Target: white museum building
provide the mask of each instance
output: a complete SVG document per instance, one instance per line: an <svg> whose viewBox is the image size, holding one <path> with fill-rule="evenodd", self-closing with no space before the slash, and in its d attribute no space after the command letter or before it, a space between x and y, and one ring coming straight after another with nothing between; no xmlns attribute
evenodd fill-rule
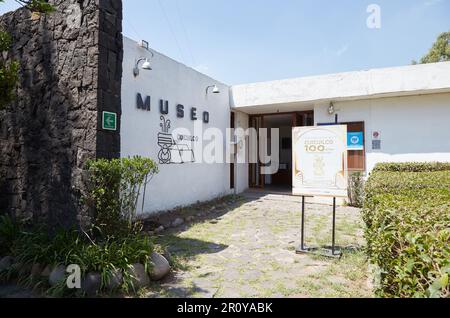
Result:
<svg viewBox="0 0 450 318"><path fill-rule="evenodd" d="M125 157L137 155L152 158L159 164L160 172L149 185L143 213L167 210L235 193L241 193L251 188L279 191L292 189L292 127L331 125L335 124L346 125L348 133L362 137L358 148L348 149L348 171L360 171L367 176L378 162L450 162L450 62L389 68L282 80L233 86L228 86L128 38L124 38L124 53L122 91L121 137L121 155ZM248 162L247 136L229 137L226 132L230 128L279 129L279 170L270 175L261 174L261 164ZM205 131L211 127L219 129L222 133L223 154L227 153L225 148L230 144L236 145L235 163L225 162L207 162L198 158L206 144L200 142Z"/></svg>

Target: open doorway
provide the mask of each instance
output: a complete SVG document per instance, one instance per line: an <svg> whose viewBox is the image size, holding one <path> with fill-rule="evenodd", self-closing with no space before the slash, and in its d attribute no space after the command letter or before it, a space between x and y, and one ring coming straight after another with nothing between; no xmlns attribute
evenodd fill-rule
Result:
<svg viewBox="0 0 450 318"><path fill-rule="evenodd" d="M271 143L274 136L270 133L272 129L279 129L279 168L278 172L272 175L264 175L264 188L268 190L271 189L281 191L292 188L292 134L293 120L292 115L288 114L282 115L274 115L265 117L265 126L268 130L269 135L267 148L270 155L272 155Z"/></svg>
<svg viewBox="0 0 450 318"><path fill-rule="evenodd" d="M272 175L265 175L261 174L261 168L264 166L260 163L254 164L250 164L249 175L250 187L263 189L267 191L276 192L292 192L292 186L292 128L302 126L314 126L314 111L308 111L306 112L300 112L251 116L250 121L250 127L254 128L258 130L264 128L268 129L267 152L270 156L272 154L271 147L272 138L271 133L271 129L279 129L279 168L278 172Z"/></svg>

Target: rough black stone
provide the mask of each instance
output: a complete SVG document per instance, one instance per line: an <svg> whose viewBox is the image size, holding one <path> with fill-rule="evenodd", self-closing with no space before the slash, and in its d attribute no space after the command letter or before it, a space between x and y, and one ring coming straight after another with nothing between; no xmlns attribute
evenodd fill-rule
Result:
<svg viewBox="0 0 450 318"><path fill-rule="evenodd" d="M0 113L0 213L8 213L19 219L27 219L33 222L44 222L52 226L71 227L88 223L92 211L86 211L80 200L83 190L84 167L87 160L99 157L120 157L120 132L101 132L101 114L106 110L121 113L121 86L123 47L122 30L122 0L49 0L56 7L56 12L46 15L33 14L25 8L0 16L0 26L12 35L13 45L6 58L20 62L20 82L17 88L17 99Z"/></svg>

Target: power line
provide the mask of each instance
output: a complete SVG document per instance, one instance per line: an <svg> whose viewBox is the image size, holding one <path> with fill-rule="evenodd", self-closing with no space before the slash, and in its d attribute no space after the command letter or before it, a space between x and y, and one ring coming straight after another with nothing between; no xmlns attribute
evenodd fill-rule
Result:
<svg viewBox="0 0 450 318"><path fill-rule="evenodd" d="M183 30L187 45L188 51L189 53L193 64L191 65L193 66L197 65L196 61L194 57L193 52L191 48L190 42L190 38L189 36L182 17L181 12L179 5L179 0L176 0L176 7L178 16Z"/></svg>
<svg viewBox="0 0 450 318"><path fill-rule="evenodd" d="M139 39L137 40L146 40L140 36L142 35L136 30L136 29L132 23L128 19L124 19L124 21L130 28L135 34Z"/></svg>
<svg viewBox="0 0 450 318"><path fill-rule="evenodd" d="M165 9L161 2L161 0L158 0L159 5L165 18L169 28L175 41L176 45L178 48L180 55L180 59L181 57L184 61L185 60L184 55L181 48L180 44L177 38L171 23L169 19Z"/></svg>

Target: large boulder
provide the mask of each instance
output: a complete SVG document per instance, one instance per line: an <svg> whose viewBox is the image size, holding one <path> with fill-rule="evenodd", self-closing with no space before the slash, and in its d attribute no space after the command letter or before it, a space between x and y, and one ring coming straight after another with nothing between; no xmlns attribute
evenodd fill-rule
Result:
<svg viewBox="0 0 450 318"><path fill-rule="evenodd" d="M81 283L81 288L82 290L87 296L92 297L98 295L101 289L101 275L98 273L88 273L83 279Z"/></svg>
<svg viewBox="0 0 450 318"><path fill-rule="evenodd" d="M66 271L66 267L61 265L56 267L55 267L50 274L49 279L49 285L53 287L65 281L67 277Z"/></svg>
<svg viewBox="0 0 450 318"><path fill-rule="evenodd" d="M150 260L152 264L153 265L151 270L150 277L152 281L158 281L162 279L167 275L168 275L171 269L170 265L167 259L163 256L155 252L153 252L150 257Z"/></svg>
<svg viewBox="0 0 450 318"><path fill-rule="evenodd" d="M134 264L128 269L128 273L132 278L132 283L135 290L138 290L142 288L147 287L150 283L150 279L145 269L145 266L141 264Z"/></svg>
<svg viewBox="0 0 450 318"><path fill-rule="evenodd" d="M119 289L122 286L123 282L123 274L121 270L117 269L118 270L113 271L109 277L107 282L106 287L110 291Z"/></svg>
<svg viewBox="0 0 450 318"><path fill-rule="evenodd" d="M0 272L7 271L13 266L14 260L11 256L8 256L1 258L0 263Z"/></svg>

